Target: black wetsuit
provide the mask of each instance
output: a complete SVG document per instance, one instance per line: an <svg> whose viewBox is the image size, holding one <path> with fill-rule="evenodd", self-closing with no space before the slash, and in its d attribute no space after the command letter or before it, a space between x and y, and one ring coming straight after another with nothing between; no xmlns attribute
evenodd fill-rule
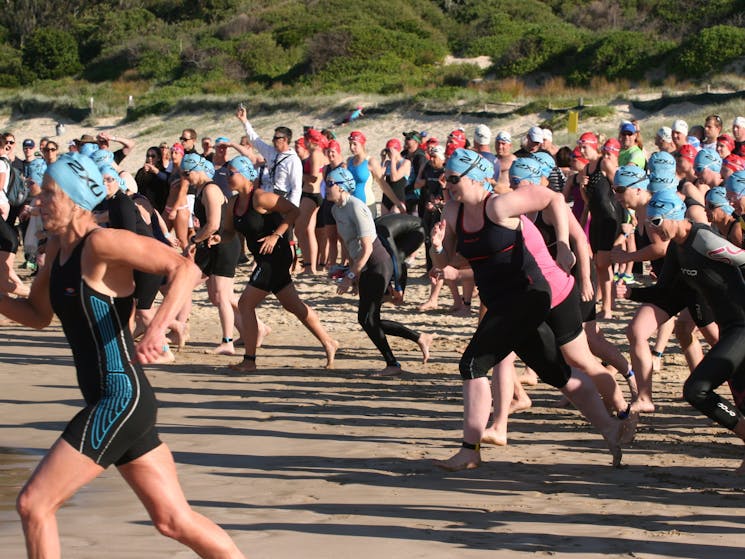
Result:
<svg viewBox="0 0 745 559"><path fill-rule="evenodd" d="M230 239L222 241L216 245L209 247L201 243L197 247L195 255L195 262L206 276L212 275L233 278L234 276L241 250L241 242L238 236L234 236ZM214 184L219 188L216 183L208 183L195 195L194 213L202 227L207 223L207 212L202 200L204 192L209 184ZM224 199L221 208L221 222L216 233L222 237L223 231L223 222L227 200Z"/></svg>
<svg viewBox="0 0 745 559"><path fill-rule="evenodd" d="M53 310L60 320L73 354L78 384L87 405L71 420L61 437L79 451L104 467L124 464L141 456L158 446L160 442L155 428L157 407L155 396L142 369L134 360L134 345L128 326L133 300L132 296L117 298L99 293L88 286L81 276L81 257L87 236L74 249L66 263L60 264L59 254L52 264L50 284L50 298Z"/></svg>
<svg viewBox="0 0 745 559"><path fill-rule="evenodd" d="M588 175L589 180L585 189L588 199L588 207L591 218L589 233L589 237L591 248L594 254L598 251L610 251L621 230L622 213L620 205L617 201L612 190L610 180L602 173L599 160L594 172ZM585 173L589 173L589 164L585 169Z"/></svg>
<svg viewBox="0 0 745 559"><path fill-rule="evenodd" d="M127 230L146 237L154 238L152 228L145 223L135 203L125 192L118 190L108 201L108 224L110 228ZM137 302L137 309L144 310L151 308L164 277L135 270L133 273L136 286L134 296Z"/></svg>
<svg viewBox="0 0 745 559"><path fill-rule="evenodd" d="M407 280L407 266L405 262L406 257L416 251L424 241L425 235L421 220L414 215L390 213L375 219L376 233L391 257L394 270L392 280L397 291L405 291Z"/></svg>
<svg viewBox="0 0 745 559"><path fill-rule="evenodd" d="M711 308L720 330L719 339L691 374L684 386L684 395L687 401L716 422L729 429L733 429L745 409L745 282L741 271L745 266L745 252L722 237L707 225L694 223L688 236L682 246L672 240L666 255L664 268L658 284L665 286L679 280L702 295ZM728 380L738 409L715 393L716 388Z"/></svg>
<svg viewBox="0 0 745 559"><path fill-rule="evenodd" d="M248 248L254 258L256 265L249 280L249 285L266 292L277 293L292 283L290 272L293 257L292 250L287 239L284 235L279 237L272 252L268 254L260 254L261 243L257 241L271 235L283 221L282 215L276 212L260 213L253 207L253 190L249 196L247 210L240 216L236 210L239 199L235 203L233 218L234 229L245 236Z"/></svg>
<svg viewBox="0 0 745 559"><path fill-rule="evenodd" d="M535 226L527 219L521 220L521 227L514 230L493 223L486 214L487 197L484 201L483 226L479 231L467 231L463 225L463 204L459 207L456 225L457 251L470 262L481 299L487 310L460 361L460 374L464 380L485 377L489 370L513 351L546 382L561 389L571 376L571 370L562 357L554 330L546 323L552 306L552 284L536 257L546 263L550 256Z"/></svg>

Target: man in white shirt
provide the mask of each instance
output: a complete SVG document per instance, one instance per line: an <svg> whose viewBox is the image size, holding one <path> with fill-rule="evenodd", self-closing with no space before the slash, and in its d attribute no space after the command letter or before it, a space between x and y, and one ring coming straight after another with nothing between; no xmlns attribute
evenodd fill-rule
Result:
<svg viewBox="0 0 745 559"><path fill-rule="evenodd" d="M288 127L279 127L275 129L271 145L263 142L248 120L245 107L240 106L236 112L236 117L242 122L249 140L254 147L266 161L266 170L262 176L262 189L273 192L285 198L299 208L302 189L303 168L300 158L291 146L292 132Z"/></svg>

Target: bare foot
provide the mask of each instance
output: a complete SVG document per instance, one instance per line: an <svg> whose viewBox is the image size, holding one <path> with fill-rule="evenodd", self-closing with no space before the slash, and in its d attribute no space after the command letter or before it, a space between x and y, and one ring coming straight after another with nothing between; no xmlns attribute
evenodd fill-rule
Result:
<svg viewBox="0 0 745 559"><path fill-rule="evenodd" d="M180 351L184 349L187 342L189 338L189 333L188 324L179 322L175 322L173 325L169 334L172 342L175 347L176 345L176 351Z"/></svg>
<svg viewBox="0 0 745 559"><path fill-rule="evenodd" d="M532 407L532 402L528 395L523 391L521 397L518 399L513 398L510 404L509 414L516 413L520 411L523 411Z"/></svg>
<svg viewBox="0 0 745 559"><path fill-rule="evenodd" d="M422 359L422 363L425 364L427 363L430 355L429 350L433 341L437 336L436 334L421 334L417 342L422 352L423 357Z"/></svg>
<svg viewBox="0 0 745 559"><path fill-rule="evenodd" d="M498 429L493 425L487 428L482 435L481 440L481 444L488 444L498 446L507 446L507 438L506 429Z"/></svg>
<svg viewBox="0 0 745 559"><path fill-rule="evenodd" d="M224 355L235 355L235 351L233 342L231 341L229 342L224 342L220 344L216 347L210 350L205 350L205 354Z"/></svg>
<svg viewBox="0 0 745 559"><path fill-rule="evenodd" d="M327 361L325 367L327 369L334 369L335 355L339 347L339 342L333 339L329 339L324 345L324 349L326 353Z"/></svg>
<svg viewBox="0 0 745 559"><path fill-rule="evenodd" d="M466 305L456 306L451 307L449 312L454 316L461 317L467 317L471 316L471 307Z"/></svg>
<svg viewBox="0 0 745 559"><path fill-rule="evenodd" d="M264 340L272 331L271 327L260 321L259 322L258 327L257 338L257 342L256 347L258 348L262 346Z"/></svg>
<svg viewBox="0 0 745 559"><path fill-rule="evenodd" d="M612 311L602 311L598 313L597 314L597 320L611 320L613 319L613 315Z"/></svg>
<svg viewBox="0 0 745 559"><path fill-rule="evenodd" d="M400 366L394 365L390 365L380 371L375 372L371 373L372 376L379 377L383 377L396 376L401 375L403 371Z"/></svg>
<svg viewBox="0 0 745 559"><path fill-rule="evenodd" d="M639 413L631 409L627 418L621 421L622 433L621 431L620 442L625 445L630 443L634 440L639 419Z"/></svg>
<svg viewBox="0 0 745 559"><path fill-rule="evenodd" d="M623 457L623 452L621 449L621 436L623 433L623 427L620 421L613 421L613 426L607 431L602 433L604 439L610 450L611 455L613 459L612 463L614 468L621 468L621 460Z"/></svg>
<svg viewBox="0 0 745 559"><path fill-rule="evenodd" d="M436 310L438 307L438 302L429 300L424 303L418 307L418 311L423 312L432 310Z"/></svg>
<svg viewBox="0 0 745 559"><path fill-rule="evenodd" d="M538 377L536 372L529 368L527 368L518 377L521 384L529 386L534 386L538 384Z"/></svg>
<svg viewBox="0 0 745 559"><path fill-rule="evenodd" d="M631 404L631 410L637 413L655 413L655 406L653 402L649 400L643 399L638 399Z"/></svg>
<svg viewBox="0 0 745 559"><path fill-rule="evenodd" d="M243 373L253 372L257 371L255 359L243 359L241 362L227 366L230 370Z"/></svg>
<svg viewBox="0 0 745 559"><path fill-rule="evenodd" d="M434 461L435 465L445 470L453 472L478 468L481 464L480 454L479 451L461 448L455 455L448 459L443 461Z"/></svg>

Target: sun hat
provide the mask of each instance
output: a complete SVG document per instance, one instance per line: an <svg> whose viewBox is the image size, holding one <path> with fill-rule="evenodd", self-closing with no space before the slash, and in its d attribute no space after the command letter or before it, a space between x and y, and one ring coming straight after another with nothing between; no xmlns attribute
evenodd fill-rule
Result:
<svg viewBox="0 0 745 559"><path fill-rule="evenodd" d="M103 184L103 177L95 164L91 159L76 152L64 153L52 164L47 168L46 172L77 206L90 211L98 205L106 196L106 190Z"/></svg>

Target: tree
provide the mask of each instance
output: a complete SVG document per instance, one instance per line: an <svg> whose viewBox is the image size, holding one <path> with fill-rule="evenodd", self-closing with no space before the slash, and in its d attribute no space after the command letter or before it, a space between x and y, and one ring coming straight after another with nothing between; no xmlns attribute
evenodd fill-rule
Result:
<svg viewBox="0 0 745 559"><path fill-rule="evenodd" d="M24 44L22 50L22 59L25 66L39 78L44 79L56 79L78 73L82 68L79 58L77 43L71 34L63 30L47 28L39 28L30 35Z"/></svg>

